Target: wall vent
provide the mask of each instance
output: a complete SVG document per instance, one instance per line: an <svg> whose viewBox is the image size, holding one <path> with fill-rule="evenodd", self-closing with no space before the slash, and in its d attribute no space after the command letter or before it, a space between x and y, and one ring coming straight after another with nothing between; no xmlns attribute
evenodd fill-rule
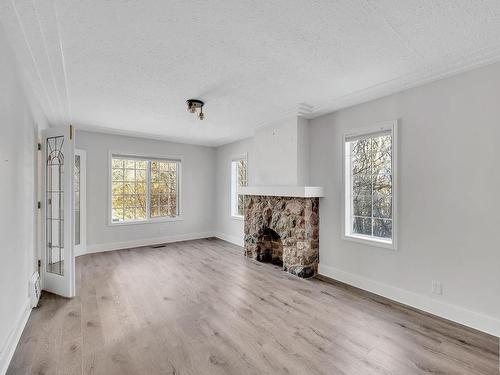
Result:
<svg viewBox="0 0 500 375"><path fill-rule="evenodd" d="M38 306L38 302L39 302L41 292L40 283L40 278L39 273L38 271L33 274L31 279L30 282L30 287L31 307L33 308Z"/></svg>

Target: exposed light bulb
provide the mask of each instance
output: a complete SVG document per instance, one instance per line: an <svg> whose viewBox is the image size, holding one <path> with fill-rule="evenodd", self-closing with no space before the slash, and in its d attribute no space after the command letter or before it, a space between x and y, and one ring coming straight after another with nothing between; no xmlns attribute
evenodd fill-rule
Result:
<svg viewBox="0 0 500 375"><path fill-rule="evenodd" d="M204 102L200 100L196 99L189 99L186 101L187 105L187 111L190 113L196 114L197 113L197 109L199 109L199 111L198 116L200 120L204 120L205 116L202 112L203 112L203 108Z"/></svg>

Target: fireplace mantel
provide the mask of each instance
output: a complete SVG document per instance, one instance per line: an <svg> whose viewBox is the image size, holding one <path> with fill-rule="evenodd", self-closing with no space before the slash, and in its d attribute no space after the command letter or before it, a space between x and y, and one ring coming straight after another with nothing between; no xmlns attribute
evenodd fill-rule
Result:
<svg viewBox="0 0 500 375"><path fill-rule="evenodd" d="M291 197L308 198L315 198L324 197L323 187L315 186L248 186L239 188L237 193L245 195L264 196Z"/></svg>

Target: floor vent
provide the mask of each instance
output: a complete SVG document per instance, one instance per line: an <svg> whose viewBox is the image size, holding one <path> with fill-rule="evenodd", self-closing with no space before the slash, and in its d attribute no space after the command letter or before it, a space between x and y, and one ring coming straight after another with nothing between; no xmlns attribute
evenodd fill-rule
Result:
<svg viewBox="0 0 500 375"><path fill-rule="evenodd" d="M155 245L152 245L149 247L154 248L156 249L157 248L162 248L166 246L165 244L159 244Z"/></svg>

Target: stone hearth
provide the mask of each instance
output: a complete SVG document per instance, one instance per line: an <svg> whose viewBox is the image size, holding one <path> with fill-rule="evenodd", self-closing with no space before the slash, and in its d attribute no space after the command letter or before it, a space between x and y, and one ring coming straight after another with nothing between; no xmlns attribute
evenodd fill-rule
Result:
<svg viewBox="0 0 500 375"><path fill-rule="evenodd" d="M319 198L309 198L245 195L245 224L244 228L245 236L245 255L253 259L260 261L283 265L283 270L303 278L316 276L319 257Z"/></svg>

